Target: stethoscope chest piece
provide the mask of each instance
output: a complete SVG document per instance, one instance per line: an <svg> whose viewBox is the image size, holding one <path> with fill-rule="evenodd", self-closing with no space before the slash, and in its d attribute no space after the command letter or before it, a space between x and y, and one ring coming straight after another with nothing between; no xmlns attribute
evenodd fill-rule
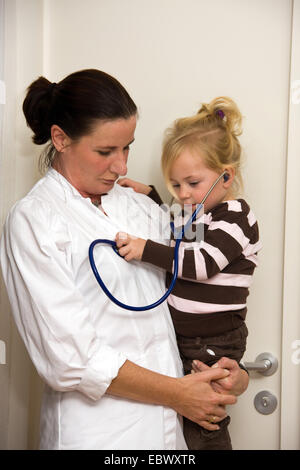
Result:
<svg viewBox="0 0 300 470"><path fill-rule="evenodd" d="M211 192L222 177L224 177L224 181L228 174L224 171L216 180L210 188L201 202L196 208L186 224L181 229L175 229L173 221L170 223L175 241L174 254L174 263L173 276L169 288L161 298L155 302L149 305L139 307L127 305L115 298L107 288L100 276L95 264L93 253L94 247L98 244L103 244L110 245L117 255L123 258L118 251L115 241L106 239L99 239L95 240L90 244L89 251L89 259L91 268L98 283L109 299L117 305L124 309L134 311L144 311L152 309L158 306L168 298L174 288L178 274L178 257L179 247L185 232L188 228L195 220L198 214L203 207L204 203Z"/></svg>

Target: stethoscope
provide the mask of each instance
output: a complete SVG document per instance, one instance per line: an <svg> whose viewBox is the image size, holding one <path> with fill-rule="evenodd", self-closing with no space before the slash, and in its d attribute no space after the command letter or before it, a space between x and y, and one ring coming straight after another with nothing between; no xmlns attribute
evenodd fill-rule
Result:
<svg viewBox="0 0 300 470"><path fill-rule="evenodd" d="M197 206L193 213L185 225L179 230L175 230L173 221L169 224L176 240L174 250L174 270L172 279L169 288L161 298L155 302L149 305L137 307L135 306L130 306L121 302L113 296L104 283L99 274L95 264L93 253L94 247L98 244L106 244L111 246L117 255L123 258L119 253L115 241L106 239L96 239L90 244L89 251L89 259L92 270L98 283L109 299L123 309L134 311L144 311L152 309L158 306L165 301L172 291L178 276L178 255L179 247L185 232L188 228L195 220L199 212L202 208L206 200L219 181L224 178L225 183L229 178L229 173L223 172L216 180L210 188L202 200Z"/></svg>

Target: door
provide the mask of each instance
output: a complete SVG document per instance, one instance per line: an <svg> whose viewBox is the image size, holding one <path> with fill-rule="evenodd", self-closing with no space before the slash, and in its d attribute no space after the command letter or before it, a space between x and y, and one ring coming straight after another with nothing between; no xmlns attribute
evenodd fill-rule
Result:
<svg viewBox="0 0 300 470"><path fill-rule="evenodd" d="M295 0L292 5L291 17L292 21L289 99L289 106L285 131L283 121L281 131L287 132L286 139L287 151L282 148L280 153L273 152L271 166L262 170L260 164L256 161L259 177L250 174L252 181L257 184L257 193L252 187L251 194L255 194L255 201L259 214L261 233L264 245L249 302L248 324L250 333L245 361L254 361L257 356L264 352L271 352L278 360L279 368L268 376L251 370L249 388L239 400L237 405L231 408L229 413L232 417L231 432L234 449L300 449L300 427L299 423L300 409L299 399L300 393L300 324L299 317L300 307L299 284L300 272L296 260L300 260L298 247L300 238L299 207L300 190L298 180L300 168L299 160L300 150L300 79L300 1ZM282 110L286 120L286 107L284 98ZM285 73L290 69L286 68Z"/></svg>

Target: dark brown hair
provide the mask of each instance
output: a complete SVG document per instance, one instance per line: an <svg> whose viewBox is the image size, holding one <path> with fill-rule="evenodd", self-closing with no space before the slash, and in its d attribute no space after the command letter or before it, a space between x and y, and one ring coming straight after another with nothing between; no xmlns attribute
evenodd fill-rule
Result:
<svg viewBox="0 0 300 470"><path fill-rule="evenodd" d="M28 87L27 94L23 103L23 111L28 125L34 133L33 142L39 145L47 143L51 138L51 126L55 124L62 128L71 139L76 140L90 132L95 122L101 120L105 121L122 118L126 119L137 114L137 107L123 86L113 77L104 72L94 69L86 69L69 75L58 83L53 83L41 76ZM56 152L51 142L46 152L45 165L49 166Z"/></svg>

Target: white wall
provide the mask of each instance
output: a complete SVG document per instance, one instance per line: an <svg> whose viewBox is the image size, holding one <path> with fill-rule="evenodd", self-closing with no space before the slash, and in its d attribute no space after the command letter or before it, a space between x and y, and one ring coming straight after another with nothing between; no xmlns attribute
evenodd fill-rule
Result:
<svg viewBox="0 0 300 470"><path fill-rule="evenodd" d="M1 137L0 180L0 209L1 229L8 210L15 201L23 197L37 179L36 165L38 150L34 148L30 141L30 134L26 126L21 110L25 89L32 80L42 73L42 52L43 38L42 34L43 4L42 0L6 0L4 5L5 15L5 30L4 37L5 45L4 78L6 85L6 103L4 109L3 131ZM0 449L27 449L29 441L34 441L36 436L29 437L28 429L36 429L36 420L29 418L32 400L38 403L39 397L31 393L32 385L35 374L25 349L10 315L10 308L3 282L0 276L0 337L6 344L6 364L0 365ZM39 389L39 384L34 387L34 391Z"/></svg>
<svg viewBox="0 0 300 470"><path fill-rule="evenodd" d="M287 105L282 109L282 102L287 100L288 92L287 74L283 74L282 70L288 71L289 65L285 52L289 47L289 38L282 29L282 17L289 26L290 18L286 0L185 0L154 0L150 1L128 0L46 0L45 72L55 82L74 70L89 67L99 68L115 76L128 88L140 109L140 118L129 166L131 176L156 183L162 192L164 187L160 173L160 153L162 132L175 118L195 112L201 103L221 94L232 96L237 102L246 118L243 142L249 159L247 164L253 177L248 179L249 194L253 195L255 191L254 203L262 198L264 170L272 168L272 153L265 133L280 134L281 138L275 152L282 152L286 146L282 130L287 118ZM252 170L256 164L252 155L260 160L262 167L260 172ZM274 191L283 182L274 180ZM256 126L258 118L264 125ZM273 195L269 195L270 203Z"/></svg>

